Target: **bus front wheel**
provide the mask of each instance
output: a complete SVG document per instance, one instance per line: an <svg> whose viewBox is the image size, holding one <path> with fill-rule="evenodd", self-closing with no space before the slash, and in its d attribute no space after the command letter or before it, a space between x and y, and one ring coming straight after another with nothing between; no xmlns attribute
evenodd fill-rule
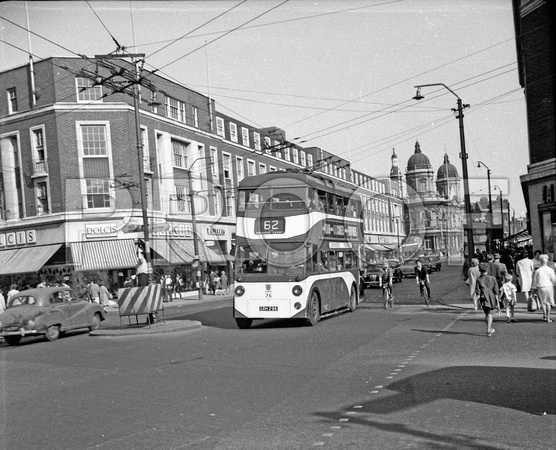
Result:
<svg viewBox="0 0 556 450"><path fill-rule="evenodd" d="M352 287L350 296L349 305L349 310L350 312L354 312L357 306L357 296L356 291L354 287Z"/></svg>
<svg viewBox="0 0 556 450"><path fill-rule="evenodd" d="M307 323L311 326L315 326L320 320L320 311L319 298L317 293L313 291L308 307L308 312Z"/></svg>
<svg viewBox="0 0 556 450"><path fill-rule="evenodd" d="M237 326L241 329L249 329L252 323L252 319L246 318L235 318Z"/></svg>

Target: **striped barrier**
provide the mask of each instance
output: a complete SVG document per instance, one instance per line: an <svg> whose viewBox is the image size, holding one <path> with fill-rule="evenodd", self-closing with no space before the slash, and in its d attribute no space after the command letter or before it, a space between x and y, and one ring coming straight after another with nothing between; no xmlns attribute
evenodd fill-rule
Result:
<svg viewBox="0 0 556 450"><path fill-rule="evenodd" d="M149 314L163 309L162 300L162 286L158 284L142 287L122 288L118 290L118 304L120 317L144 314Z"/></svg>

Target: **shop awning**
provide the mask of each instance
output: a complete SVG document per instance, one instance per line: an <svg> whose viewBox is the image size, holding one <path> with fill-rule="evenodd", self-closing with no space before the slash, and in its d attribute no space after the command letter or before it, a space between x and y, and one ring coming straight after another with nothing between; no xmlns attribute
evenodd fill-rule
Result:
<svg viewBox="0 0 556 450"><path fill-rule="evenodd" d="M131 268L135 267L137 263L137 258L136 247L133 239L122 239L120 240L94 241L71 243L71 252L75 271L84 271L110 269Z"/></svg>
<svg viewBox="0 0 556 450"><path fill-rule="evenodd" d="M376 252L384 252L391 251L390 249L379 244L365 244L365 248L368 250Z"/></svg>
<svg viewBox="0 0 556 450"><path fill-rule="evenodd" d="M60 243L51 245L13 249L0 252L0 275L11 275L15 274L36 272L42 268L45 264L61 246Z"/></svg>
<svg viewBox="0 0 556 450"><path fill-rule="evenodd" d="M157 254L171 264L189 264L193 262L195 254L193 240L176 239L174 240L156 240L152 241L151 246ZM203 241L199 240L198 244L200 261L218 265L225 265L227 260L226 256L218 253L210 249Z"/></svg>

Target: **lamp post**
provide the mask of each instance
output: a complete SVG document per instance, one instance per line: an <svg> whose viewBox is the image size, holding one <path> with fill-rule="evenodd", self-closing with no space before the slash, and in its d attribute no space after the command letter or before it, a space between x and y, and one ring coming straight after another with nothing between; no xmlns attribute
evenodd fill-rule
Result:
<svg viewBox="0 0 556 450"><path fill-rule="evenodd" d="M144 169L144 155L140 124L139 85L143 82L138 71L136 58L142 59L146 56L144 53L128 54L119 54L100 55L95 55L95 58L102 60L121 59L125 57L131 58L131 64L133 67L133 75L132 79L127 79L126 84L133 86L133 95L136 140L136 145L138 162L139 176L140 200L142 215L144 250L144 257L147 264L147 273L152 275L152 265L150 253L148 214L148 209ZM113 74L109 78L103 79L95 80L95 84L101 85L105 83L115 76L122 76L123 71Z"/></svg>
<svg viewBox="0 0 556 450"><path fill-rule="evenodd" d="M493 213L492 205L491 186L491 169L481 161L477 161L477 167L484 166L487 170L488 187L489 207L489 221L488 219L489 226L489 232L488 237L489 243L489 247L492 252L492 235L493 217L492 219Z"/></svg>
<svg viewBox="0 0 556 450"><path fill-rule="evenodd" d="M454 95L457 99L457 108L451 110L458 113L456 117L459 121L460 141L461 152L460 157L462 160L463 178L464 184L464 200L466 219L466 231L468 247L468 261L470 265L473 256L474 248L473 226L472 221L472 214L469 190L469 183L467 165L467 160L468 156L466 150L463 117L464 119L463 110L469 107L469 104L463 104L461 98L451 89L443 83L434 83L432 84L419 85L414 86L417 90L416 96L412 98L419 101L425 97L421 95L421 87L442 86Z"/></svg>
<svg viewBox="0 0 556 450"><path fill-rule="evenodd" d="M212 165L212 156L204 156L196 159L192 162L189 168L186 172L188 176L189 188L189 193L191 209L192 223L192 227L194 250L194 257L197 261L196 274L196 279L198 291L198 296L199 300L203 300L202 274L201 267L198 238L194 199L195 193L193 189L192 168L195 163L200 160L205 159L210 159Z"/></svg>
<svg viewBox="0 0 556 450"><path fill-rule="evenodd" d="M495 184L494 188L499 190L500 194L500 201L501 221L501 225L502 235L502 239L504 239L504 219L503 214L504 216L503 203L503 199L502 190L496 185Z"/></svg>

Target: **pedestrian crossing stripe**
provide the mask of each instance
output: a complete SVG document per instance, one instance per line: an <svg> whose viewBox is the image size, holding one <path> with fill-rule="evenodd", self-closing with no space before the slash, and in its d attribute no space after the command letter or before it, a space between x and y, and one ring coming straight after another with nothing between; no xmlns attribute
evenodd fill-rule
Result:
<svg viewBox="0 0 556 450"><path fill-rule="evenodd" d="M162 286L159 284L142 287L123 288L118 290L118 304L120 316L127 316L144 314L148 314L162 309Z"/></svg>

